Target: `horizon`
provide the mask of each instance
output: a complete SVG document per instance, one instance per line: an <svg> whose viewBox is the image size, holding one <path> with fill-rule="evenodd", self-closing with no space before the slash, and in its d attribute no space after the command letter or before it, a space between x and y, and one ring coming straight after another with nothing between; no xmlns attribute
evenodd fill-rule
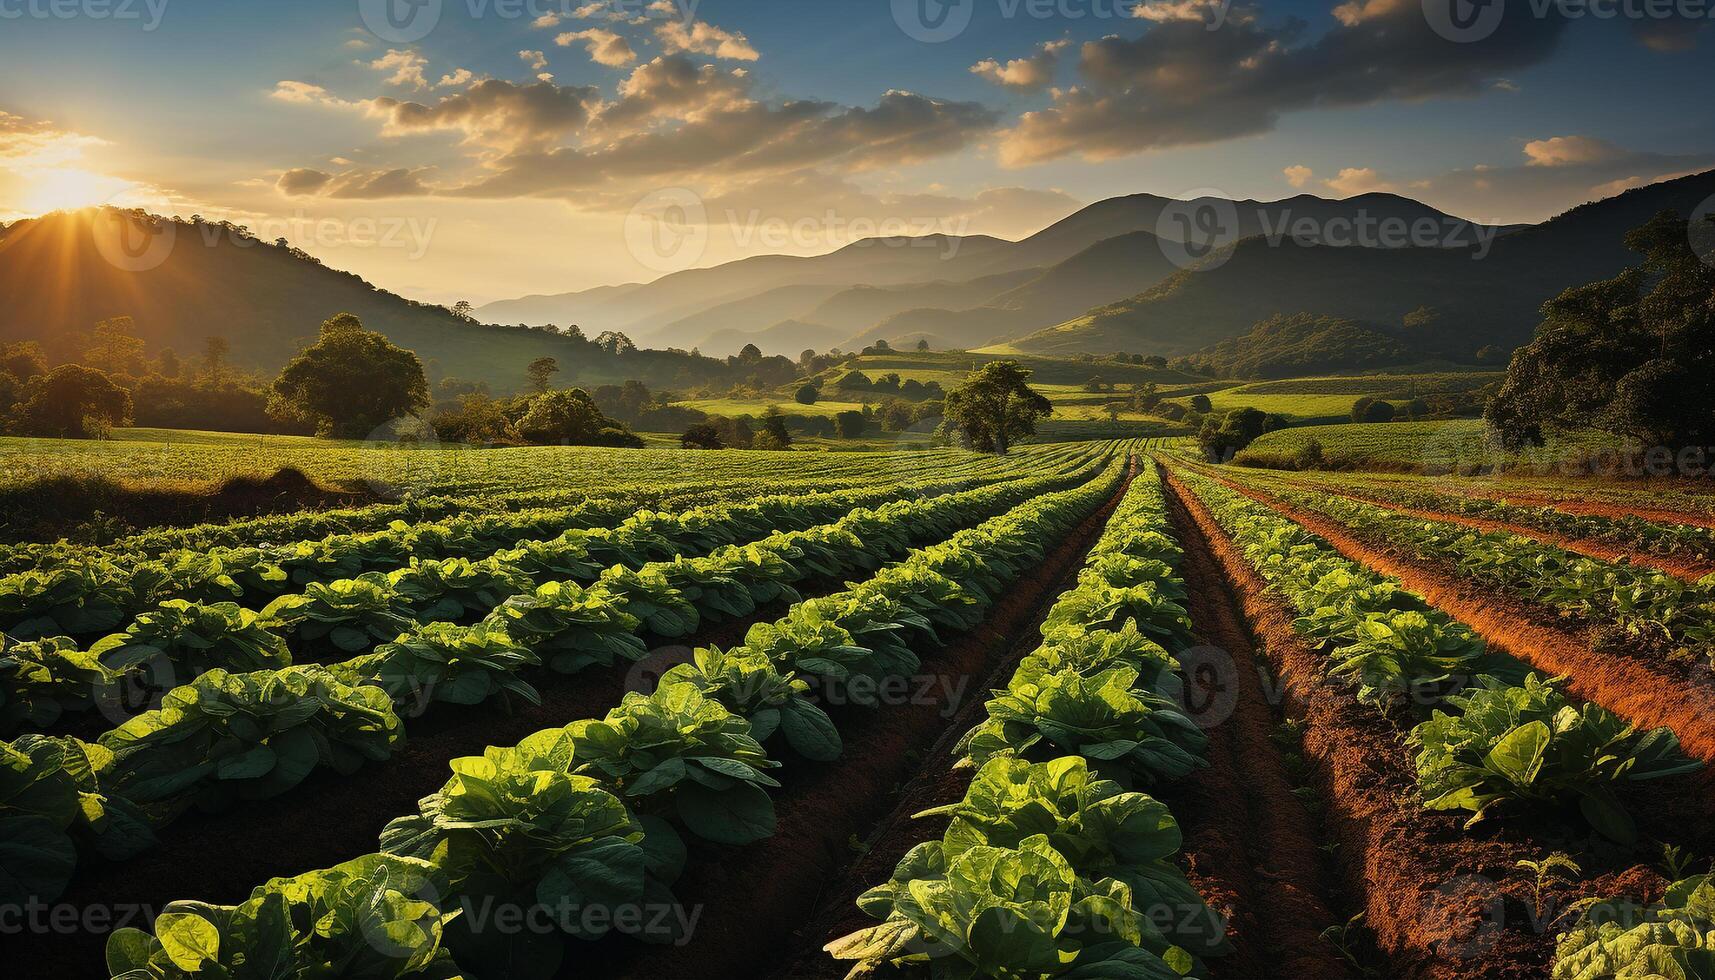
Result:
<svg viewBox="0 0 1715 980"><path fill-rule="evenodd" d="M331 1L253 10L201 9L158 0L121 4L108 16L56 16L18 5L0 42L15 79L0 102L0 219L103 203L246 224L401 295L431 303L476 303L649 281L679 269L651 254L660 235L698 235L697 269L757 255L823 255L865 238L940 234L1020 240L1091 204L1129 194L1267 201L1389 192L1481 225L1531 224L1625 189L1715 167L1715 123L1696 107L1704 21L1584 17L1544 2L1472 39L1453 39L1417 4L1400 0L1242 5L1195 0L907 3L804 7L775 1L416 2L394 28L380 0ZM1592 66L1623 70L1658 93L1647 105L1587 80ZM252 51L241 42L260 33L285 42ZM75 77L56 69L77 51L85 67ZM362 230L400 227L396 245ZM932 5L945 20L918 19Z"/></svg>

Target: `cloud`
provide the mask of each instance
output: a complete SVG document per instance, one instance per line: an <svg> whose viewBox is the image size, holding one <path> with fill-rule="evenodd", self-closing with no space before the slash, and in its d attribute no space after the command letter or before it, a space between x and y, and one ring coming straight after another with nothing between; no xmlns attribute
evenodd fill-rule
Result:
<svg viewBox="0 0 1715 980"><path fill-rule="evenodd" d="M549 12L541 15L532 21L531 27L535 29L551 29L559 26L562 21L561 16L557 13Z"/></svg>
<svg viewBox="0 0 1715 980"><path fill-rule="evenodd" d="M657 25L655 32L664 52L670 54L686 52L709 55L729 60L756 61L761 57L743 33L723 29L705 22L670 22Z"/></svg>
<svg viewBox="0 0 1715 980"><path fill-rule="evenodd" d="M1212 143L1269 132L1285 112L1483 94L1498 80L1545 59L1555 50L1566 23L1562 18L1505 18L1493 36L1474 43L1454 43L1441 38L1428 25L1416 0L1372 0L1342 6L1337 26L1312 39L1304 22L1292 18L1275 27L1242 17L1213 32L1190 20L1159 21L1137 38L1111 36L1083 44L1080 54L1081 85L1057 92L1053 107L1024 114L1002 139L999 156L1006 166L1030 165L1072 155L1098 161L1156 149Z"/></svg>
<svg viewBox="0 0 1715 980"><path fill-rule="evenodd" d="M1591 164L1614 160L1625 156L1627 152L1620 147L1607 141L1586 136L1566 136L1532 141L1525 144L1524 149L1529 165L1541 167L1554 167Z"/></svg>
<svg viewBox="0 0 1715 980"><path fill-rule="evenodd" d="M599 28L591 28L579 31L563 33L554 39L559 46L567 47L577 42L583 42L592 60L598 64L609 67L621 67L637 61L637 54L628 40L615 32Z"/></svg>
<svg viewBox="0 0 1715 980"><path fill-rule="evenodd" d="M340 199L369 199L422 196L432 192L421 182L421 176L427 169L354 170L335 175L314 169L300 168L283 172L275 186L287 196L317 196Z"/></svg>
<svg viewBox="0 0 1715 980"><path fill-rule="evenodd" d="M969 68L972 73L1001 86L1023 91L1040 91L1052 84L1059 62L1060 52L1072 45L1070 40L1059 40L1041 44L1035 53L1028 57L1008 61L1004 65L994 59L986 59Z"/></svg>
<svg viewBox="0 0 1715 980"><path fill-rule="evenodd" d="M1132 8L1132 17L1158 23L1188 22L1202 24L1212 23L1229 15L1228 4L1220 0L1148 0Z"/></svg>
<svg viewBox="0 0 1715 980"><path fill-rule="evenodd" d="M474 79L473 73L467 69L459 68L453 72L442 76L436 87L463 87L471 83Z"/></svg>
<svg viewBox="0 0 1715 980"><path fill-rule="evenodd" d="M368 63L368 67L375 70L392 73L386 81L390 85L423 89L429 87L424 72L428 62L423 56L413 51L390 49L385 55Z"/></svg>
<svg viewBox="0 0 1715 980"><path fill-rule="evenodd" d="M1655 19L1641 18L1633 21L1633 34L1641 44L1652 50L1663 53L1681 53L1693 50L1697 47L1699 33L1708 20L1680 18Z"/></svg>
<svg viewBox="0 0 1715 980"><path fill-rule="evenodd" d="M1349 197L1372 193L1391 193L1397 190L1396 185L1382 177L1380 173L1372 168L1349 167L1341 169L1336 177L1323 181L1324 186L1336 193L1345 197Z"/></svg>
<svg viewBox="0 0 1715 980"><path fill-rule="evenodd" d="M547 81L524 85L496 79L485 79L454 95L445 96L432 104L377 98L363 105L368 114L383 120L383 135L397 136L436 131L464 132L468 141L499 150L511 152L552 143L579 130L589 121L593 109L600 104L600 93L593 87L559 87Z"/></svg>
<svg viewBox="0 0 1715 980"><path fill-rule="evenodd" d="M293 80L284 80L277 83L269 97L275 100L292 104L315 105L346 109L353 108L362 109L366 103L348 101L335 96L322 86Z"/></svg>
<svg viewBox="0 0 1715 980"><path fill-rule="evenodd" d="M634 131L659 120L699 122L718 114L731 112L755 105L750 96L750 82L746 76L710 65L698 66L680 55L657 58L636 68L619 86L617 101L604 107L596 122L604 130Z"/></svg>
<svg viewBox="0 0 1715 980"><path fill-rule="evenodd" d="M548 62L545 52L537 50L522 50L518 52L518 56L532 71L540 72L546 69Z"/></svg>
<svg viewBox="0 0 1715 980"><path fill-rule="evenodd" d="M1313 170L1309 167L1302 165L1292 165L1284 168L1283 173L1286 177L1289 184L1294 188L1302 189L1308 185L1313 177Z"/></svg>

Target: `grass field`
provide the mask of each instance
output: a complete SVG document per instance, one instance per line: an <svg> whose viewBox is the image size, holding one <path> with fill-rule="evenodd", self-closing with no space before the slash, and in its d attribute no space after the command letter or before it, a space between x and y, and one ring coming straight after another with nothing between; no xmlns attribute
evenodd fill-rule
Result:
<svg viewBox="0 0 1715 980"><path fill-rule="evenodd" d="M1290 428L1263 435L1235 457L1238 464L1288 468L1308 444L1316 441L1331 466L1435 473L1440 472L1515 468L1549 470L1578 460L1590 453L1619 448L1619 439L1598 433L1579 434L1550 441L1545 447L1509 453L1493 444L1484 422L1480 418L1379 424L1344 424Z"/></svg>

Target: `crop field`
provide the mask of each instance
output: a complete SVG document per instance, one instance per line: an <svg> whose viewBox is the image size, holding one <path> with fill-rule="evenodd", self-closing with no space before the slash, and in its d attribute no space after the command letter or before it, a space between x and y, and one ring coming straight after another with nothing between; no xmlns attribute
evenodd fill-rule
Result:
<svg viewBox="0 0 1715 980"><path fill-rule="evenodd" d="M1631 496L1616 485L1266 471L1196 462L1189 441L1163 438L1035 444L1000 458L953 450L835 454L675 453L555 449L464 454L402 502L152 530L93 544L23 542L0 552L0 912L73 925L8 933L7 968L27 977L780 978L857 976L1199 978L1697 977L1709 947L1715 824L1706 765L1715 752L1715 519L1695 494ZM254 442L190 437L185 475L234 473ZM351 474L374 447L283 442L317 475ZM136 439L81 457L115 478L137 478Z"/></svg>

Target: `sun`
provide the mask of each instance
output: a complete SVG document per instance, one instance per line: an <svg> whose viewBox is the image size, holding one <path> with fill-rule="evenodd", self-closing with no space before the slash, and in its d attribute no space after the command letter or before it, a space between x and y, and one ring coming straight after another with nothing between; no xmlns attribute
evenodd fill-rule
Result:
<svg viewBox="0 0 1715 980"><path fill-rule="evenodd" d="M32 169L24 173L18 210L30 213L45 213L57 210L68 210L103 204L136 187L131 181L74 167Z"/></svg>

